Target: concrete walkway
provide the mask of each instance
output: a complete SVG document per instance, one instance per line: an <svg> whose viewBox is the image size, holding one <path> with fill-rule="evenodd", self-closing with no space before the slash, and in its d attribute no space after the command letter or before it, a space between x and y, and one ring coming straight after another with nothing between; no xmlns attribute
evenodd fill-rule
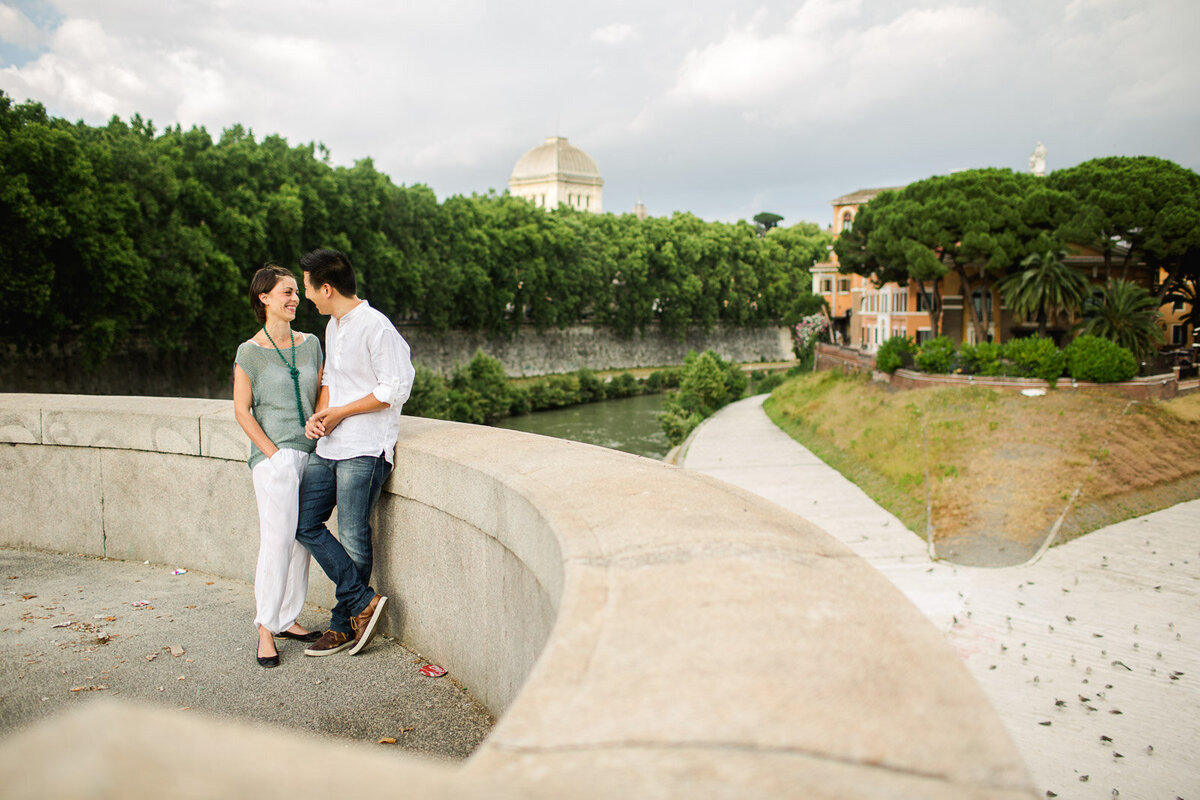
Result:
<svg viewBox="0 0 1200 800"><path fill-rule="evenodd" d="M805 517L845 543L889 578L945 635L997 708L1045 796L1065 798L1200 798L1200 500L1105 528L1051 550L1033 564L1004 568L967 567L929 560L926 543L834 470L778 429L762 411L763 394L726 407L698 429L679 461L684 467L716 477L773 501Z"/></svg>
<svg viewBox="0 0 1200 800"><path fill-rule="evenodd" d="M0 548L0 739L18 735L29 724L105 697L175 709L182 713L237 718L263 727L286 728L321 737L338 747L395 739L392 748L444 759L465 759L491 730L492 719L453 675L430 679L417 671L424 659L380 634L357 656L304 657L302 642L277 640L282 664L265 670L255 663L254 588L245 582L190 570L176 576L171 566ZM299 622L315 629L328 621L329 612L307 604ZM296 769L318 776L319 765L275 765L279 770Z"/></svg>

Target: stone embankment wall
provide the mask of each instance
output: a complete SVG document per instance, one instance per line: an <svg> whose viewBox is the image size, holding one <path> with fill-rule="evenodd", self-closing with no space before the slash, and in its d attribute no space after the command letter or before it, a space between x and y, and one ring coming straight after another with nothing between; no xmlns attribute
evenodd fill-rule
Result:
<svg viewBox="0 0 1200 800"><path fill-rule="evenodd" d="M325 745L176 713L87 704L76 715L0 742L0 763L22 797L75 796L83 779L90 797L148 796L165 785L183 785L194 796L263 796L262 763L320 763L324 772L365 793L390 785L412 795L548 798L906 797L1005 800L1034 797L1026 771L999 719L966 669L935 628L883 577L834 538L788 511L719 481L612 450L481 426L404 418L397 450L397 466L379 503L374 584L394 599L386 631L448 669L500 718L488 740L461 766ZM253 574L257 536L246 443L227 401L0 394L0 545L149 560L248 580ZM310 599L328 603L329 584L315 584ZM281 771L280 781L302 773L312 789L313 771Z"/></svg>
<svg viewBox="0 0 1200 800"><path fill-rule="evenodd" d="M412 348L414 360L442 372L452 369L456 363L465 363L480 349L501 361L510 376L532 376L573 371L584 367L595 370L632 368L681 364L689 350L700 352L711 349L726 360L738 362L778 361L794 359L790 334L785 327L741 328L720 328L709 333L692 330L682 337L663 333L658 326L651 326L644 335L636 334L624 339L605 327L578 325L538 333L532 328L524 328L511 340L486 338L483 334L454 331L438 334L421 327L401 325L400 329Z"/></svg>
<svg viewBox="0 0 1200 800"><path fill-rule="evenodd" d="M781 361L793 359L789 330L779 327L718 329L706 334L694 329L684 337L663 334L658 326L651 326L646 333L623 338L600 326L579 325L537 333L532 327L523 328L513 339L490 339L482 334L454 330L437 334L421 326L401 324L400 330L412 347L413 360L443 373L469 361L479 349L500 360L511 377L571 372L584 367L595 370L681 365L688 351L713 349L724 359L737 362ZM149 345L128 347L117 352L96 368L87 365L79 349L45 348L34 353L12 344L0 344L0 387L12 392L231 398L233 353L205 355L154 352Z"/></svg>

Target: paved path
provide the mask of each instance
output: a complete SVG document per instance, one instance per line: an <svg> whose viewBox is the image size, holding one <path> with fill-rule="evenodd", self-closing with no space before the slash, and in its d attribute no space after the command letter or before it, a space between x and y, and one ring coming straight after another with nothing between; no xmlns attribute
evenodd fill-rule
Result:
<svg viewBox="0 0 1200 800"><path fill-rule="evenodd" d="M762 411L762 394L724 408L697 431L680 461L686 468L711 475L765 497L814 522L869 561L905 593L945 635L999 711L1045 796L1065 798L1200 798L1200 500L1105 528L1050 550L1033 564L1003 568L967 567L929 560L925 542L834 470L778 429Z"/></svg>
<svg viewBox="0 0 1200 800"><path fill-rule="evenodd" d="M456 760L467 756L490 731L492 719L451 675L434 679L417 672L424 660L387 637L378 636L357 656L304 657L300 642L279 641L280 667L263 670L254 660L257 638L253 625L254 587L244 582L193 571L174 576L172 566L25 551L0 549L0 736L17 735L28 724L104 696L176 709L184 713L236 717L252 723L296 729L343 743L395 738L395 748ZM299 622L315 629L328 621L329 613L308 604ZM280 765L279 769L319 770L319 765Z"/></svg>

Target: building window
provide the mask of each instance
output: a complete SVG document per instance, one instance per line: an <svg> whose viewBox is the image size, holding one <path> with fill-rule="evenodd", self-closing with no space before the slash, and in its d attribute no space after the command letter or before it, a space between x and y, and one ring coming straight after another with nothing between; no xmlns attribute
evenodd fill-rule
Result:
<svg viewBox="0 0 1200 800"><path fill-rule="evenodd" d="M1186 345L1186 326L1182 325L1172 325L1172 343L1175 345Z"/></svg>
<svg viewBox="0 0 1200 800"><path fill-rule="evenodd" d="M930 311L931 297L929 293L918 291L916 295L916 311L921 312L926 312Z"/></svg>
<svg viewBox="0 0 1200 800"><path fill-rule="evenodd" d="M832 278L821 278L820 283L820 293L827 294L832 292Z"/></svg>
<svg viewBox="0 0 1200 800"><path fill-rule="evenodd" d="M982 317L983 313L981 305L981 301L983 298L983 294L981 290L975 290L972 294L972 301L974 312L977 318ZM992 296L990 290L986 297L986 306L987 312L990 318L992 311Z"/></svg>
<svg viewBox="0 0 1200 800"><path fill-rule="evenodd" d="M892 312L907 312L907 291L898 291L892 295Z"/></svg>
<svg viewBox="0 0 1200 800"><path fill-rule="evenodd" d="M838 292L850 292L850 278L840 278L837 280Z"/></svg>
<svg viewBox="0 0 1200 800"><path fill-rule="evenodd" d="M928 341L933 338L932 333L930 329L918 329L916 336L916 343L919 344Z"/></svg>
<svg viewBox="0 0 1200 800"><path fill-rule="evenodd" d="M853 213L848 210L843 213L842 220L841 232L845 233L850 231L852 225Z"/></svg>

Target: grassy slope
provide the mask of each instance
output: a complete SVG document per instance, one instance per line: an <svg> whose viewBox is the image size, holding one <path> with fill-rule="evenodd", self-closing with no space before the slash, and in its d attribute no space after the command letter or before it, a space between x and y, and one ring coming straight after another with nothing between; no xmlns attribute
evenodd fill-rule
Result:
<svg viewBox="0 0 1200 800"><path fill-rule="evenodd" d="M1200 394L1161 403L1130 403L1126 398L1109 394L1053 391L1043 397L1027 398L1018 393L974 387L954 387L894 392L861 376L852 377L833 370L794 379L778 388L766 404L767 413L780 427L858 485L913 530L925 534L927 485L935 539L1000 533L1018 543L1041 541L1061 514L1076 487L1081 493L1063 523L1060 540L1200 495Z"/></svg>

